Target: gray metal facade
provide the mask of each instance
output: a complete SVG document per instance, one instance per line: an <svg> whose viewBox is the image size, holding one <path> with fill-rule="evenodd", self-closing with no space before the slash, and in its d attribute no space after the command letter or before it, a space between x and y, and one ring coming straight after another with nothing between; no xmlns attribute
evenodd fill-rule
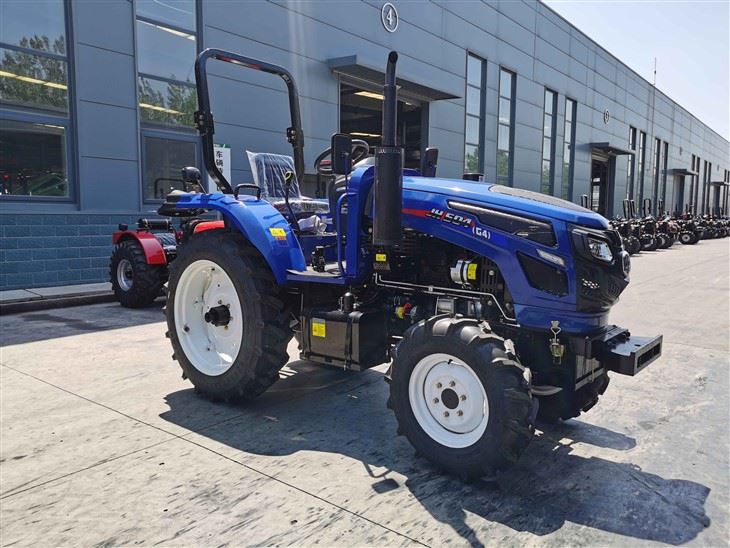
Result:
<svg viewBox="0 0 730 548"><path fill-rule="evenodd" d="M464 170L466 61L468 51L486 60L482 147L485 181L496 180L499 70L503 66L516 74L512 185L539 191L542 172L543 112L546 87L558 94L554 141L554 194L561 195L565 97L577 101L573 201L590 189L592 143L603 142L628 149L630 125L647 134L644 195L649 197L653 182L655 137L668 144L667 203L674 191L673 169L691 169L692 154L712 163L710 181L722 180L730 164L730 144L723 138L542 3L515 1L481 3L473 1L393 2L400 16L397 31L388 33L381 23L381 1L260 2L212 0L198 3L198 48L219 47L289 67L299 82L308 171L316 155L329 145L330 135L339 130L339 78L327 61L354 55L363 66L380 68L391 48L400 52L399 75L407 80L457 97L429 102L427 109L428 145L440 148L439 176L460 177ZM111 232L118 222L130 222L156 208L143 200L141 181L143 166L136 59L135 3L127 0L67 2L69 57L70 122L69 170L71 195L68 201L51 202L40 199L2 199L2 268L0 288L33 287L106 280ZM289 152L282 130L288 125L284 88L277 80L249 71L214 66L211 81L217 141L231 145L234 182L251 180L245 150ZM628 156L616 157L612 208L618 213L626 193ZM11 105L0 104L0 115L23 111Z"/></svg>

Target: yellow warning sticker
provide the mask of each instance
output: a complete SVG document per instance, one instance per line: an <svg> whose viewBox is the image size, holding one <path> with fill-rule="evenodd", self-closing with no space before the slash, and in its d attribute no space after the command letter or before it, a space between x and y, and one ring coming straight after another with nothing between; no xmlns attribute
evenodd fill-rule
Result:
<svg viewBox="0 0 730 548"><path fill-rule="evenodd" d="M376 262L387 262L387 255L384 253L376 253L376 254L375 258Z"/></svg>
<svg viewBox="0 0 730 548"><path fill-rule="evenodd" d="M324 320L318 319L312 319L312 336L317 337L326 337L326 325Z"/></svg>
<svg viewBox="0 0 730 548"><path fill-rule="evenodd" d="M282 228L269 228L269 230L272 236L278 240L286 240L286 231Z"/></svg>
<svg viewBox="0 0 730 548"><path fill-rule="evenodd" d="M467 270L467 279L470 280L476 280L477 278L477 269L478 265L474 263L472 263L468 265Z"/></svg>

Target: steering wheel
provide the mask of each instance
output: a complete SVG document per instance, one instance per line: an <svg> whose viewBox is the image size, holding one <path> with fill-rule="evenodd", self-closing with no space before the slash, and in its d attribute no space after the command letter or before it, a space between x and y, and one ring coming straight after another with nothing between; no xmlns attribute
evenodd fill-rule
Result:
<svg viewBox="0 0 730 548"><path fill-rule="evenodd" d="M353 165L369 156L370 146L366 141L358 139L353 139L352 143L351 160ZM331 161L326 164L322 163L329 157L331 157L332 148L329 148L324 151L315 159L314 166L316 173L327 176L332 175L332 170Z"/></svg>

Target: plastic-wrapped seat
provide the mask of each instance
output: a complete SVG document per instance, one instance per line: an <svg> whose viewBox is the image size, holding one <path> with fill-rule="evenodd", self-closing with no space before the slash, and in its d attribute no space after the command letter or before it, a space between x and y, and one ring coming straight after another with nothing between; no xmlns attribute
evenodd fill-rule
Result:
<svg viewBox="0 0 730 548"><path fill-rule="evenodd" d="M284 211L286 206L284 200L286 191L285 174L289 171L296 173L292 156L269 153L256 153L247 151L248 157L253 175L254 183L261 188L261 197L271 203L278 209ZM301 195L299 184L295 175L289 189L289 202L298 219L316 214L322 215L329 213L329 203L325 200L316 200Z"/></svg>

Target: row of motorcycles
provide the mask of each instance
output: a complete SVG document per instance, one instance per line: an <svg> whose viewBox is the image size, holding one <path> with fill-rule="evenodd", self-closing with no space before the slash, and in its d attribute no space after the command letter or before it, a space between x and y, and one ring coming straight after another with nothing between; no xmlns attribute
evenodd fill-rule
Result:
<svg viewBox="0 0 730 548"><path fill-rule="evenodd" d="M643 251L653 251L659 249L666 249L678 242L687 245L693 245L702 239L723 238L730 235L730 219L723 215L696 215L691 213L691 208L689 204L685 213L670 215L664 212L656 217L652 215L652 201L648 198L643 201L642 216L637 216L635 200L623 200L623 206L624 218L617 217L610 222L614 229L618 231L622 238L626 251L631 255ZM659 212L663 209L660 199Z"/></svg>

